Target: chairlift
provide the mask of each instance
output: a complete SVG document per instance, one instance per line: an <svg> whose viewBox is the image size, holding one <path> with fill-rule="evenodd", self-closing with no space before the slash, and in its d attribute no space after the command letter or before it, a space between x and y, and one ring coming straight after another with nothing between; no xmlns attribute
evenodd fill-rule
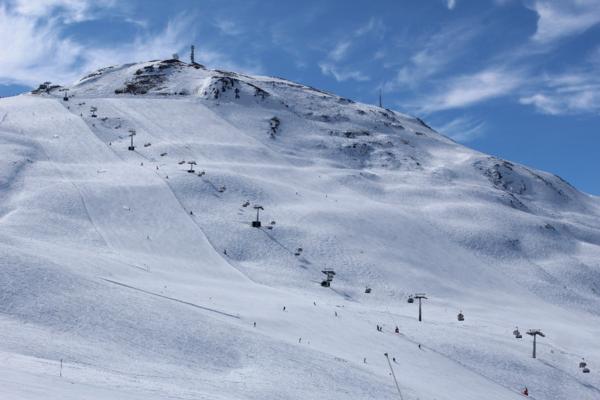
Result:
<svg viewBox="0 0 600 400"><path fill-rule="evenodd" d="M590 373L590 369L586 367L582 369L582 372L585 373Z"/></svg>
<svg viewBox="0 0 600 400"><path fill-rule="evenodd" d="M326 279L321 282L321 286L324 287L330 287L331 283L332 280L336 273L331 269L326 269L321 272L326 275Z"/></svg>
<svg viewBox="0 0 600 400"><path fill-rule="evenodd" d="M367 294L371 293L372 289L371 288L367 286L365 289L365 293Z"/></svg>
<svg viewBox="0 0 600 400"><path fill-rule="evenodd" d="M585 360L582 359L582 361L580 361L579 366L579 368L585 368L587 366L587 362L586 364Z"/></svg>
<svg viewBox="0 0 600 400"><path fill-rule="evenodd" d="M411 296L413 295L409 296L407 302L411 304L414 303L414 298Z"/></svg>
<svg viewBox="0 0 600 400"><path fill-rule="evenodd" d="M458 313L457 317L458 321L462 321L460 322L464 321L464 314L462 312L462 311Z"/></svg>

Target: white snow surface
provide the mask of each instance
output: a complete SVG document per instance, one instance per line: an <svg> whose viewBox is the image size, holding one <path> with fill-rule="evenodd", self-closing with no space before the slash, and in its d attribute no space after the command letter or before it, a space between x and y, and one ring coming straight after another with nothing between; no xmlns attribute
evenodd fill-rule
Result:
<svg viewBox="0 0 600 400"><path fill-rule="evenodd" d="M415 117L349 100L279 78L250 76L167 60L105 68L68 87L0 99L0 359L0 399L386 399L399 398L384 353L388 352L404 399L517 399L525 386L533 399L600 399L600 200L580 192L556 176L473 151L436 132ZM538 359L531 358L532 338L524 333L531 328L541 328L547 336L538 340ZM407 295L424 291L423 322L417 322L417 305L407 303ZM324 267L337 271L331 288L320 287ZM251 228L255 205L262 205L262 229ZM584 356L592 372L584 375L577 365ZM130 129L135 129L135 151L128 151ZM189 161L195 161L195 173L188 173ZM512 337L517 325L524 339ZM466 321L456 321L460 309Z"/></svg>

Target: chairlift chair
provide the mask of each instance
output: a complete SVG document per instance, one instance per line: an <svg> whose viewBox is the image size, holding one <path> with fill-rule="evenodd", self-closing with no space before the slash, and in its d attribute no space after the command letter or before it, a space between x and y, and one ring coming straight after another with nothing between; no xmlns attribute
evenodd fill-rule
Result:
<svg viewBox="0 0 600 400"><path fill-rule="evenodd" d="M513 335L516 337L514 338L521 339L522 337L522 336L517 326L513 332Z"/></svg>
<svg viewBox="0 0 600 400"><path fill-rule="evenodd" d="M580 368L584 368L588 365L587 364L583 359L581 362L580 360L579 367Z"/></svg>
<svg viewBox="0 0 600 400"><path fill-rule="evenodd" d="M414 298L411 296L413 295L409 296L407 302L412 304L413 302L414 304Z"/></svg>
<svg viewBox="0 0 600 400"><path fill-rule="evenodd" d="M590 373L590 369L586 367L582 369L582 372L585 373Z"/></svg>
<svg viewBox="0 0 600 400"><path fill-rule="evenodd" d="M464 321L464 315L461 310L457 316L458 321Z"/></svg>
<svg viewBox="0 0 600 400"><path fill-rule="evenodd" d="M370 294L372 290L371 288L367 286L365 289L365 293L369 294L369 292Z"/></svg>
<svg viewBox="0 0 600 400"><path fill-rule="evenodd" d="M331 282L336 273L332 270L330 269L326 269L321 272L326 275L326 279L321 282L321 286L324 287L329 287L331 286Z"/></svg>

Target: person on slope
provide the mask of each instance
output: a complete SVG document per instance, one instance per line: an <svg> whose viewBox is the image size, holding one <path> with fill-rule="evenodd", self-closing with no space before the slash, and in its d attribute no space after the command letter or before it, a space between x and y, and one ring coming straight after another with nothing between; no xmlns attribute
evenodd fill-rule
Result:
<svg viewBox="0 0 600 400"><path fill-rule="evenodd" d="M400 333L399 328L397 325L395 328L395 333L398 334Z"/></svg>
<svg viewBox="0 0 600 400"><path fill-rule="evenodd" d="M522 393L524 396L528 396L528 389L529 388L525 387L522 392Z"/></svg>

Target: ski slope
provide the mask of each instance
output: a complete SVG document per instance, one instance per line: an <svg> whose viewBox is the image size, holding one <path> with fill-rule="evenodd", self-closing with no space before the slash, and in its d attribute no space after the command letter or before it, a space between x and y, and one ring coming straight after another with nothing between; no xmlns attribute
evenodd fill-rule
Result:
<svg viewBox="0 0 600 400"><path fill-rule="evenodd" d="M525 385L533 399L600 399L600 350L596 347L600 328L600 199L577 191L559 177L473 151L436 132L414 117L352 101L279 78L249 76L166 60L105 68L68 87L43 88L35 93L0 99L0 287L0 397L14 399L385 399L398 397L384 353L388 352L404 399L517 399ZM417 306L405 300L414 292L426 292L423 322L417 322ZM530 328L541 328L548 337L538 339L538 359L531 359ZM324 267L337 271L331 288L320 287ZM261 229L250 227L257 205L263 206ZM584 375L577 365L584 356L592 371ZM128 151L130 130L135 130L135 151ZM516 325L525 336L520 341L511 335ZM467 316L463 323L455 318L461 309ZM188 161L197 163L190 174Z"/></svg>

